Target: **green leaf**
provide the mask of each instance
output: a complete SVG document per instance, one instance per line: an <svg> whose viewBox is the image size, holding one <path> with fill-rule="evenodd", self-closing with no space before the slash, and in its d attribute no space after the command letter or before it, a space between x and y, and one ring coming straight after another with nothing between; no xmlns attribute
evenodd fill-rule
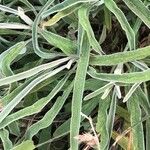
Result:
<svg viewBox="0 0 150 150"><path fill-rule="evenodd" d="M10 134L12 134L16 136L20 136L21 130L20 132L19 123L16 121L8 125L9 130Z"/></svg>
<svg viewBox="0 0 150 150"><path fill-rule="evenodd" d="M133 94L129 100L128 103L128 109L130 113L131 126L135 126L134 127L132 130L133 139L134 149L145 150L144 138L144 134L143 127L142 123L138 123L141 122L141 111L139 103L137 100L138 98L137 96Z"/></svg>
<svg viewBox="0 0 150 150"><path fill-rule="evenodd" d="M68 8L81 3L88 3L92 2L90 3L98 1L96 0L77 0L79 1L73 0L66 0L61 3L59 3L53 7L51 7L51 8L47 10L42 13L42 18L44 19L52 14L57 12L60 11L61 11Z"/></svg>
<svg viewBox="0 0 150 150"><path fill-rule="evenodd" d="M139 48L136 50L125 52L121 52L113 54L108 55L96 56L91 56L90 59L90 63L91 65L106 66L116 65L120 63L133 62L131 61L139 60L143 59L149 56L150 56L150 46L145 46L147 47Z"/></svg>
<svg viewBox="0 0 150 150"><path fill-rule="evenodd" d="M135 91L140 85L142 83L135 83L128 92L123 99L123 102L127 102L128 100Z"/></svg>
<svg viewBox="0 0 150 150"><path fill-rule="evenodd" d="M41 111L52 99L60 90L64 85L69 77L68 75L66 76L60 80L60 81L49 94L48 96L42 98L36 102L32 105L18 111L7 116L0 124L0 129L3 128L11 123L24 117L32 115Z"/></svg>
<svg viewBox="0 0 150 150"><path fill-rule="evenodd" d="M123 0L125 3L130 9L130 10L134 12L136 16L137 15L150 29L150 11L144 4L141 0Z"/></svg>
<svg viewBox="0 0 150 150"><path fill-rule="evenodd" d="M105 23L106 27L110 32L112 28L112 19L111 21L112 17L111 19L111 12L106 8L108 7L104 7Z"/></svg>
<svg viewBox="0 0 150 150"><path fill-rule="evenodd" d="M38 77L28 84L19 94L15 97L14 98L9 104L4 107L2 112L0 114L0 122L4 121L3 120L14 108L29 92L37 85L41 82L56 74L61 71L67 67L66 65L63 66L58 68L50 72L44 74Z"/></svg>
<svg viewBox="0 0 150 150"><path fill-rule="evenodd" d="M18 30L23 29L31 29L31 27L27 25L21 23L17 23L11 22L13 23L0 23L0 29L14 29Z"/></svg>
<svg viewBox="0 0 150 150"><path fill-rule="evenodd" d="M60 59L46 64L41 65L26 71L7 77L3 78L0 79L0 86L9 84L14 82L17 81L30 77L41 72L46 70L51 69L58 66L59 65L69 60L69 58L62 58L64 59Z"/></svg>
<svg viewBox="0 0 150 150"><path fill-rule="evenodd" d="M74 6L73 6L58 12L58 13L51 18L47 21L42 23L42 26L43 28L47 26L51 26L58 22L59 21L61 21L59 20L73 13L79 8L80 8L81 4L79 4Z"/></svg>
<svg viewBox="0 0 150 150"><path fill-rule="evenodd" d="M63 37L48 31L44 30L42 30L41 33L44 38L52 45L62 50L66 55L75 54L76 52L77 47L75 43L69 39Z"/></svg>
<svg viewBox="0 0 150 150"><path fill-rule="evenodd" d="M31 36L31 33L25 32L26 31L23 32L14 30L6 29L0 29L0 35L26 35Z"/></svg>
<svg viewBox="0 0 150 150"><path fill-rule="evenodd" d="M112 96L109 110L107 123L107 127L109 135L109 139L111 139L111 136L114 124L115 119L116 107L117 101L117 97L114 89Z"/></svg>
<svg viewBox="0 0 150 150"><path fill-rule="evenodd" d="M150 103L148 98L141 88L142 87L138 87L136 91L135 90L135 94L138 96L138 100L137 98L139 105L140 103L140 105L144 110L147 115L150 115Z"/></svg>
<svg viewBox="0 0 150 150"><path fill-rule="evenodd" d="M4 108L15 96L19 93L30 83L33 78L29 80L28 80L23 84L19 86L10 93L3 97L0 101L2 104Z"/></svg>
<svg viewBox="0 0 150 150"><path fill-rule="evenodd" d="M25 46L25 42L21 42L19 43L18 43L11 47L9 49L5 51L1 54L0 55L0 68L5 75L8 76L13 74L11 68L10 70L10 66L11 64L13 60L14 62L14 60L19 54L23 52L24 54L25 48L24 50Z"/></svg>
<svg viewBox="0 0 150 150"><path fill-rule="evenodd" d="M143 82L148 81L150 80L150 69L148 69L144 71L140 72L124 73L120 74L116 74L100 73L96 73L95 69L90 67L89 71L88 69L88 74L93 78L105 81L112 82L117 82L130 84Z"/></svg>
<svg viewBox="0 0 150 150"><path fill-rule="evenodd" d="M104 0L104 2L107 8L113 13L114 13L114 14L118 20L122 28L125 32L127 37L130 49L130 50L135 49L135 34L124 14L121 10L116 4L113 0Z"/></svg>
<svg viewBox="0 0 150 150"><path fill-rule="evenodd" d="M108 115L107 112L110 106L110 99L111 101L110 97L108 97L104 100L100 99L99 102L98 115L97 119L96 130L101 136L100 146L101 150L106 150L107 145L108 147L109 138L109 134L107 126Z"/></svg>
<svg viewBox="0 0 150 150"><path fill-rule="evenodd" d="M26 140L27 139L30 139L35 135L42 129L47 127L51 125L54 119L61 109L69 95L72 89L73 84L71 83L63 93L63 95L57 98L55 103L51 109L44 115L42 119L37 122L29 127L25 135Z"/></svg>
<svg viewBox="0 0 150 150"><path fill-rule="evenodd" d="M46 141L47 141L52 138L51 134L52 132L52 128L50 125L50 127L43 129L40 133L39 138L39 142L37 143L41 143L41 144L45 142ZM49 143L45 144L44 145L39 147L38 150L43 150L47 149L47 150L51 148L51 144Z"/></svg>
<svg viewBox="0 0 150 150"><path fill-rule="evenodd" d="M97 53L101 53L102 50L100 45L96 39L92 28L89 21L88 16L89 18L89 7L88 5L84 5L78 10L78 14L79 22L83 28L86 32L88 37L89 42L92 47Z"/></svg>
<svg viewBox="0 0 150 150"><path fill-rule="evenodd" d="M40 47L39 49L38 38L38 26L41 20L41 16L43 12L44 11L48 9L50 5L55 1L53 0L48 0L47 2L42 8L36 16L36 17L33 23L32 28L32 41L34 52L40 57L45 59L54 58L55 56L55 54L53 54L41 51Z"/></svg>
<svg viewBox="0 0 150 150"><path fill-rule="evenodd" d="M18 15L18 11L9 7L2 5L0 5L0 10L3 11L8 12L13 14Z"/></svg>
<svg viewBox="0 0 150 150"><path fill-rule="evenodd" d="M4 129L1 129L0 132L0 137L2 141L4 149L5 150L9 150L13 147L12 143L9 138L9 134L8 129L7 131L4 127Z"/></svg>
<svg viewBox="0 0 150 150"><path fill-rule="evenodd" d="M11 47L7 50L3 52L0 56L0 69L2 73L6 76L10 76L14 74L10 66L12 63L16 58L19 54L21 54L25 53L26 49L25 45L27 44L25 42L21 42L19 43L18 43ZM16 88L17 87L17 83L13 83L11 86L11 90Z"/></svg>
<svg viewBox="0 0 150 150"><path fill-rule="evenodd" d="M102 98L99 102L99 108L97 121L96 128L97 132L101 135L100 149L103 150L107 150L109 149L109 145L111 137L113 127L114 123L114 121L116 110L116 102L117 104L116 100L117 100L115 95L113 92L112 100L109 96L106 100L102 100Z"/></svg>
<svg viewBox="0 0 150 150"><path fill-rule="evenodd" d="M146 122L146 150L148 150L150 146L150 119L147 119Z"/></svg>
<svg viewBox="0 0 150 150"><path fill-rule="evenodd" d="M24 141L20 144L11 149L12 150L34 150L35 149L35 145L34 145L33 141L29 140L25 141Z"/></svg>
<svg viewBox="0 0 150 150"><path fill-rule="evenodd" d="M113 83L108 83L110 84L107 84L104 86L89 94L84 97L84 99L85 101L97 96L102 93L107 89L112 87L113 85Z"/></svg>
<svg viewBox="0 0 150 150"><path fill-rule="evenodd" d="M71 149L76 150L78 150L78 143L77 139L73 138L76 137L79 133L81 118L81 114L82 102L84 89L86 76L88 64L89 62L90 48L88 40L86 36L86 33L85 35L83 30L83 34L80 45L81 45L80 49L80 57L78 61L78 64L75 78L74 85L73 93L72 104L72 112L70 128L70 145Z"/></svg>

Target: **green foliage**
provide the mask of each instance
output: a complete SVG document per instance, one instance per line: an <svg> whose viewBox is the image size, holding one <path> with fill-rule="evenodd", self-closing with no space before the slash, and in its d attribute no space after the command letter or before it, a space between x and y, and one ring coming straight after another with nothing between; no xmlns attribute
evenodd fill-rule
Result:
<svg viewBox="0 0 150 150"><path fill-rule="evenodd" d="M112 148L116 149L149 150L150 146L150 93L150 68L150 44L149 39L150 17L149 2L140 0L62 0L40 0L36 1L26 0L4 0L0 2L0 142L1 140L0 149L9 150L29 150L38 149L67 150L65 149L75 150L92 148L95 149L107 150ZM86 142L82 139L86 135L94 138ZM87 120L86 116L90 116Z"/></svg>

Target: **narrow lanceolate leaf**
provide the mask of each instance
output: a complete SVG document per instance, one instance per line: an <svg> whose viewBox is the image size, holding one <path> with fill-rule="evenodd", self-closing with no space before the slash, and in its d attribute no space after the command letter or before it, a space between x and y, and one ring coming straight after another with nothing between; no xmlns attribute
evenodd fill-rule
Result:
<svg viewBox="0 0 150 150"><path fill-rule="evenodd" d="M72 107L72 114L70 128L70 146L72 150L78 150L78 143L77 139L73 138L76 137L79 133L81 117L81 113L82 103L84 89L85 81L89 59L90 49L88 40L86 36L86 34L84 34L83 39L79 42L81 42L80 59L79 57L78 64L75 79L73 92Z"/></svg>
<svg viewBox="0 0 150 150"><path fill-rule="evenodd" d="M150 80L150 69L145 70L147 71L137 72L130 73L116 74L100 73L96 73L95 69L90 67L89 71L88 72L89 75L94 78L97 79L105 81L114 82L126 83L130 84L143 82L148 81Z"/></svg>
<svg viewBox="0 0 150 150"><path fill-rule="evenodd" d="M107 120L108 118L107 122L106 126L107 124L107 127L109 136L108 139L107 148L109 148L109 145L108 145L110 141L113 128L115 119L116 107L117 101L117 97L114 91L116 90L114 90L112 95L109 111L108 116Z"/></svg>
<svg viewBox="0 0 150 150"><path fill-rule="evenodd" d="M106 28L110 31L112 30L112 23L111 12L106 8L108 7L104 7L104 11L105 21Z"/></svg>
<svg viewBox="0 0 150 150"><path fill-rule="evenodd" d="M63 95L57 98L56 101L51 109L44 115L42 119L31 126L29 128L26 133L25 137L26 139L30 139L40 131L40 130L45 128L52 124L52 123L54 119L61 109L69 95L72 90L73 84L71 83L63 93Z"/></svg>
<svg viewBox="0 0 150 150"><path fill-rule="evenodd" d="M129 43L130 50L135 49L135 34L133 30L128 22L128 21L125 16L121 10L116 4L113 0L104 0L104 2L107 8L115 15L119 22L122 28L125 32L128 39L128 43Z"/></svg>
<svg viewBox="0 0 150 150"><path fill-rule="evenodd" d="M42 27L49 26L51 26L58 22L59 20L69 15L77 10L80 6L80 4L73 6L58 12L58 13L51 18L47 21L43 23L42 22Z"/></svg>
<svg viewBox="0 0 150 150"><path fill-rule="evenodd" d="M131 61L139 60L143 59L149 56L150 56L150 46L145 46L147 47L139 48L137 50L122 52L117 53L108 55L96 56L91 56L90 59L90 63L91 65L106 66L116 65L120 63L133 62Z"/></svg>
<svg viewBox="0 0 150 150"><path fill-rule="evenodd" d="M24 79L25 79L32 76L37 74L48 69L50 69L56 67L61 64L69 60L69 58L65 58L61 59L58 59L60 60L53 61L49 63L41 65L31 69L24 72L19 73L8 77L2 78L0 80L0 86L9 84L14 82L17 81Z"/></svg>
<svg viewBox="0 0 150 150"><path fill-rule="evenodd" d="M141 117L141 111L139 103L137 100L138 98L137 96L133 94L129 100L128 107L130 114L131 126L133 126L132 130L130 131L132 132L133 144L135 150L145 150L144 137L143 124L142 126ZM139 123L140 121L141 123Z"/></svg>
<svg viewBox="0 0 150 150"><path fill-rule="evenodd" d="M23 31L14 30L8 29L0 29L0 35L9 35L7 34L12 35L26 35L31 36L31 33Z"/></svg>
<svg viewBox="0 0 150 150"><path fill-rule="evenodd" d="M22 42L18 43L6 51L0 55L1 60L0 61L0 68L2 71L2 72L5 76L9 76L13 74L12 70L11 70L10 66L12 62L20 53L24 48L25 50L25 42Z"/></svg>
<svg viewBox="0 0 150 150"><path fill-rule="evenodd" d="M90 3L98 1L96 0L77 0L79 1L71 0L66 0L61 3L59 3L53 7L51 7L51 8L47 10L42 13L42 18L44 19L50 15L52 14L63 10L76 5L82 3Z"/></svg>
<svg viewBox="0 0 150 150"><path fill-rule="evenodd" d="M76 52L77 47L75 43L69 39L63 37L48 31L44 30L42 30L41 33L44 38L52 45L62 50L66 55L75 54Z"/></svg>
<svg viewBox="0 0 150 150"><path fill-rule="evenodd" d="M2 102L2 106L5 107L12 99L26 87L33 79L32 77L31 79L26 81L26 82L19 86L10 93L3 97L0 101L1 104Z"/></svg>
<svg viewBox="0 0 150 150"><path fill-rule="evenodd" d="M85 101L97 96L102 93L107 89L112 87L114 84L113 83L109 83L104 86L89 94L85 96L84 101L85 99Z"/></svg>
<svg viewBox="0 0 150 150"><path fill-rule="evenodd" d="M142 83L135 83L128 92L123 99L123 102L129 101L128 100L135 91L140 85Z"/></svg>
<svg viewBox="0 0 150 150"><path fill-rule="evenodd" d="M0 29L31 29L31 27L27 25L19 23L0 23Z"/></svg>
<svg viewBox="0 0 150 150"><path fill-rule="evenodd" d="M90 24L89 20L88 16L89 18L89 9L88 5L84 5L79 9L78 14L79 22L82 26L85 31L86 31L89 41L90 44L94 50L98 53L100 53L102 50L100 45L96 39L92 28Z"/></svg>
<svg viewBox="0 0 150 150"><path fill-rule="evenodd" d="M29 140L25 141L24 141L20 144L16 146L9 150L34 150L35 149L35 145L34 145L33 141Z"/></svg>
<svg viewBox="0 0 150 150"><path fill-rule="evenodd" d="M55 1L53 0L48 0L46 3L36 16L36 17L33 23L32 28L32 40L33 48L35 52L39 57L47 59L52 58L53 58L56 56L50 53L44 52L40 50L38 42L38 28L39 28L38 26L41 20L41 15L43 12L44 11L48 9L50 5Z"/></svg>
<svg viewBox="0 0 150 150"><path fill-rule="evenodd" d="M136 16L137 15L150 29L150 11L144 4L141 0L123 0L125 3L130 9L130 10L134 12Z"/></svg>
<svg viewBox="0 0 150 150"><path fill-rule="evenodd" d="M15 58L21 53L23 53L25 49L25 44L26 46L25 42L20 42L11 47L7 50L0 54L0 68L5 75L7 76L12 74L12 72L10 70L10 65Z"/></svg>
<svg viewBox="0 0 150 150"><path fill-rule="evenodd" d="M146 122L146 150L148 150L150 146L150 119L147 119Z"/></svg>
<svg viewBox="0 0 150 150"><path fill-rule="evenodd" d="M134 102L135 104L135 100L137 104L138 102L138 105L141 105L136 108L136 109L140 109L138 107L140 107L141 109L141 106L147 115L148 117L150 113L150 104L147 96L139 86L135 92L135 94L131 97L132 99L130 100L134 100L133 104ZM147 118L146 123L146 145L147 149L146 147L147 150L149 146L149 124L150 126L149 122L149 118ZM141 117L140 115L139 118L136 120L138 120L140 120L138 123L138 121L137 122L137 125L135 122L135 129L139 124L139 126L143 124L141 123L140 123L141 121ZM140 113L141 115L141 110L139 111ZM137 105L136 103L136 105L135 108ZM134 132L134 127L133 130ZM136 111L138 110L134 110ZM134 146L134 143L133 144Z"/></svg>
<svg viewBox="0 0 150 150"><path fill-rule="evenodd" d="M147 115L148 117L150 114L150 105L149 100L147 96L139 86L135 92L136 96L137 94L138 100L137 98L138 102L143 109ZM146 121L146 150L148 150L150 146L150 121L149 117Z"/></svg>
<svg viewBox="0 0 150 150"><path fill-rule="evenodd" d="M150 105L149 98L147 96L139 86L135 92L138 98L139 99L137 99L140 105L143 109L147 115L150 115Z"/></svg>
<svg viewBox="0 0 150 150"><path fill-rule="evenodd" d="M12 13L13 14L18 15L18 11L9 7L2 5L0 5L0 10L6 12Z"/></svg>
<svg viewBox="0 0 150 150"><path fill-rule="evenodd" d="M5 129L1 129L0 132L0 138L2 142L4 149L5 150L9 150L13 147L12 143L9 138L9 132Z"/></svg>
<svg viewBox="0 0 150 150"><path fill-rule="evenodd" d="M110 141L109 136L109 132L107 126L108 116L107 112L110 106L111 99L109 98L111 97L108 97L104 100L100 99L99 101L99 105L98 114L96 128L97 134L98 132L101 136L100 141L100 146L101 150L106 150L107 146L108 148L109 139Z"/></svg>
<svg viewBox="0 0 150 150"><path fill-rule="evenodd" d="M66 65L63 66L58 68L50 72L44 74L38 77L31 82L13 99L12 100L9 104L5 106L0 114L0 121L1 123L4 119L14 108L29 92L37 85L43 81L47 79L61 71L67 67Z"/></svg>
<svg viewBox="0 0 150 150"><path fill-rule="evenodd" d="M114 121L116 110L116 99L117 101L115 93L113 93L112 98L112 100L110 96L105 100L102 100L102 98L99 102L99 107L97 123L96 128L98 133L101 135L100 140L101 140L100 145L100 149L103 150L107 150L109 149L109 145L111 137L113 127L114 123ZM109 113L108 111L109 108Z"/></svg>
<svg viewBox="0 0 150 150"><path fill-rule="evenodd" d="M17 97L17 94L21 92L29 83L37 77L38 76L34 77L33 77L29 79L25 82L19 86L10 93L3 97L0 101L0 102L4 108L16 95ZM56 75L49 78L40 83L34 88L31 90L29 94L36 92L45 86L47 86L47 85L52 83L53 81L59 79L57 78L61 77L65 75L65 72L61 72L57 74Z"/></svg>
<svg viewBox="0 0 150 150"><path fill-rule="evenodd" d="M0 129L3 128L11 123L24 117L32 115L41 111L47 104L48 103L50 102L55 95L59 92L66 82L69 76L68 74L67 76L66 76L60 80L60 81L49 94L49 95L39 100L32 105L23 109L20 110L6 117L0 124Z"/></svg>
<svg viewBox="0 0 150 150"><path fill-rule="evenodd" d="M8 124L8 128L11 135L12 134L16 136L20 136L21 130L20 131L19 123L18 122L15 122L11 123L9 126Z"/></svg>
<svg viewBox="0 0 150 150"><path fill-rule="evenodd" d="M3 52L0 56L0 69L2 73L6 76L10 76L13 75L13 71L12 71L10 66L11 64L19 54L23 54L26 50L25 46L26 44L25 42L21 42L19 43L18 43L13 46L7 50ZM17 87L17 84L15 83L11 85L11 89L13 89Z"/></svg>
<svg viewBox="0 0 150 150"><path fill-rule="evenodd" d="M33 22L27 15L26 16L24 10L20 7L18 7L18 14L21 19L27 24L30 26L32 26Z"/></svg>

